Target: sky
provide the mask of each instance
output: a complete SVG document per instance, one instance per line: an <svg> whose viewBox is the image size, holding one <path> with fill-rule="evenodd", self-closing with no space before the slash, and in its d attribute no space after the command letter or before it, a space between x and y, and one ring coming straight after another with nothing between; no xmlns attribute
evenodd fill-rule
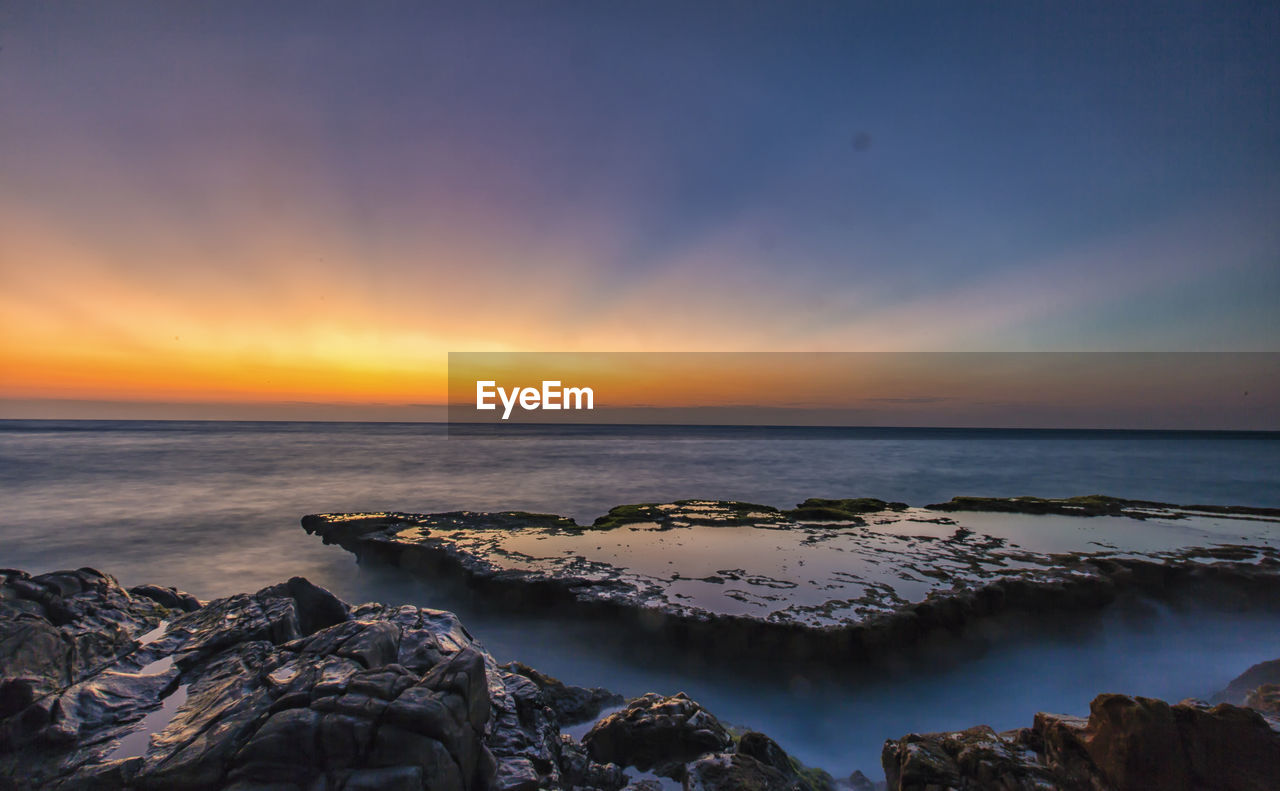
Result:
<svg viewBox="0 0 1280 791"><path fill-rule="evenodd" d="M0 12L0 417L168 414L175 404L191 413L371 415L445 401L448 351L1278 351L1280 338L1280 8L1273 3L615 2L423 3L160 2L52 3L7 0Z"/></svg>

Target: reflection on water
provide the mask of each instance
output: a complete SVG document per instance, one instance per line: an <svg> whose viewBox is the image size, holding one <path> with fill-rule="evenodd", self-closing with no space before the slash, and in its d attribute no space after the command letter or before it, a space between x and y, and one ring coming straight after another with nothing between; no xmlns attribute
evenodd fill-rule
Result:
<svg viewBox="0 0 1280 791"><path fill-rule="evenodd" d="M160 707L148 713L104 760L110 761L143 756L148 749L152 735L160 732L168 725L187 698L187 685L179 685L173 692L163 699Z"/></svg>
<svg viewBox="0 0 1280 791"><path fill-rule="evenodd" d="M496 570L566 579L609 582L610 594L699 618L706 614L739 615L816 627L849 623L958 586L974 588L1006 575L1057 570L1063 562L1049 555L1068 552L1142 557L1240 541L1254 547L1280 547L1280 520L1210 516L1154 518L998 514L961 512L945 516L921 508L868 515L870 526L780 523L777 515L754 514L743 518L769 520L753 524L691 524L680 520L665 531L648 522L608 529L579 531L550 527L459 529L449 521L424 519L395 533L398 540L444 542L454 551L485 559ZM695 512L680 505L682 515Z"/></svg>
<svg viewBox="0 0 1280 791"><path fill-rule="evenodd" d="M304 513L387 509L420 511L520 509L560 513L587 523L618 503L700 498L735 499L788 507L807 497L873 496L920 505L960 494L1066 496L1098 492L1152 500L1280 506L1280 441L1236 439L932 432L778 433L767 440L741 439L732 432L614 431L599 439L537 435L447 440L439 426L384 424L36 423L0 421L0 565L37 572L90 565L116 575L126 584L172 584L205 599L255 589L301 574L353 601L403 601L455 610L500 659L519 659L572 682L608 686L626 694L686 691L726 720L767 731L804 761L844 774L856 767L873 775L882 739L911 731L961 727L984 721L998 728L1027 725L1037 708L1082 713L1097 691L1123 691L1172 698L1207 694L1253 662L1280 656L1275 619L1262 615L1203 618L1177 611L1126 620L1116 613L1103 627L1030 642L952 665L943 654L929 668L885 669L833 689L779 665L765 682L723 667L646 653L600 624L508 613L468 595L356 565L349 553L305 535L297 522Z"/></svg>

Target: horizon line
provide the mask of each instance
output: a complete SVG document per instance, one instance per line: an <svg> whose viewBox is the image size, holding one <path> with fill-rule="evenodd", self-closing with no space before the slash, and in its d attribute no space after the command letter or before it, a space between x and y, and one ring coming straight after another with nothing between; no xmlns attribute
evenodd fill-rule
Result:
<svg viewBox="0 0 1280 791"><path fill-rule="evenodd" d="M0 416L0 423L215 423L238 424L335 424L358 425L415 425L428 426L506 429L517 428L547 429L634 428L836 430L915 431L1044 431L1078 433L1209 434L1274 435L1280 439L1280 429L1206 428L1136 428L1037 426L969 426L957 425L935 426L911 425L852 425L768 424L626 423L482 422L387 420L199 418L12 418Z"/></svg>

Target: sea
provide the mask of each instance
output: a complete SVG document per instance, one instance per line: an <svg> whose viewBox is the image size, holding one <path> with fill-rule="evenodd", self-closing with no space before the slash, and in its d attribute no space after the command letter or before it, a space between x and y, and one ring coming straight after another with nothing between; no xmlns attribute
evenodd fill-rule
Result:
<svg viewBox="0 0 1280 791"><path fill-rule="evenodd" d="M524 510L562 514L586 524L616 504L691 499L735 499L787 508L809 497L877 497L921 506L963 495L1059 497L1094 493L1183 504L1231 504L1280 507L1280 437L1278 433L712 426L455 426L415 423L364 423L0 420L0 566L38 572L91 565L126 584L172 585L205 599L246 592L301 574L352 603L375 600L451 609L499 661L519 660L575 684L609 687L627 696L684 691L729 724L765 731L804 762L843 778L856 769L880 779L879 754L885 738L986 724L1000 730L1030 725L1036 710L1086 715L1091 698L1104 691L1174 699L1206 697L1255 662L1280 657L1280 616L1273 612L1158 603L1108 610L1084 623L997 635L981 650L940 653L900 667L848 668L818 680L767 657L751 657L752 672L669 646L662 655L634 649L643 638L616 624L578 621L568 613L513 611L458 586L356 561L352 554L304 533L298 521L308 513L366 511Z"/></svg>

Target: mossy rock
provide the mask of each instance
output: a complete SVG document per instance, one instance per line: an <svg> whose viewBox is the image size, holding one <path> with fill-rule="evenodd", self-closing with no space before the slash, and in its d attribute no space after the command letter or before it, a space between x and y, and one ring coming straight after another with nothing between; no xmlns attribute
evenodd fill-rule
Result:
<svg viewBox="0 0 1280 791"><path fill-rule="evenodd" d="M675 522L713 526L736 526L781 521L782 513L773 506L736 501L700 500L678 500L668 504L646 503L615 506L605 515L596 519L591 527L598 529L609 529L635 523L654 522L666 528Z"/></svg>
<svg viewBox="0 0 1280 791"><path fill-rule="evenodd" d="M877 498L864 498L835 499L810 498L801 503L794 509L784 512L790 518L799 521L817 522L822 521L852 521L858 524L864 524L859 515L887 511L902 511L908 507L906 503L885 501Z"/></svg>
<svg viewBox="0 0 1280 791"><path fill-rule="evenodd" d="M521 511L506 511L499 514L501 516L528 523L528 526L545 527L576 528L580 527L573 519L554 514L540 513Z"/></svg>
<svg viewBox="0 0 1280 791"><path fill-rule="evenodd" d="M1145 501L1136 501L1097 494L1064 498L1044 498L1028 496L1006 498L958 496L946 503L933 504L926 507L933 510L952 511L977 511L1034 514L1054 514L1080 516L1129 515L1133 508L1168 507L1164 504Z"/></svg>
<svg viewBox="0 0 1280 791"><path fill-rule="evenodd" d="M666 514L658 508L656 503L646 503L642 504L635 504L621 505L611 508L607 514L594 520L592 527L598 529L610 529L633 523L650 522L660 522L665 518Z"/></svg>

